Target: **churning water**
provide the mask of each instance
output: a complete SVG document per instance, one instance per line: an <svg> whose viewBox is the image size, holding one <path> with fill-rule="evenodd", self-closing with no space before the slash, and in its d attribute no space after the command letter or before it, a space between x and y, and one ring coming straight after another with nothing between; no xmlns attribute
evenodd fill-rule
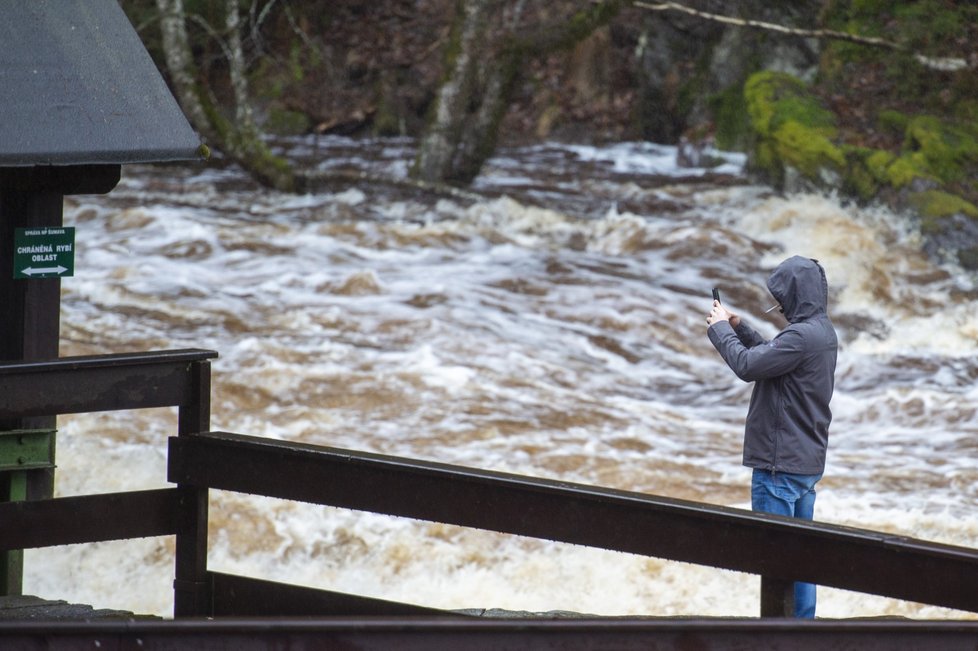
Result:
<svg viewBox="0 0 978 651"><path fill-rule="evenodd" d="M63 281L62 355L199 347L215 349L212 428L411 457L748 508L749 471L740 465L742 425L750 389L727 369L705 337L711 287L719 286L725 303L772 336L780 316L765 317L767 273L782 259L796 253L822 260L831 284L831 311L841 342L828 465L816 505L816 519L978 548L977 294L965 274L929 263L920 253L913 234L884 210L858 208L818 195L780 196L745 181L736 158L714 171L677 169L673 148L634 143L602 148L550 145L503 150L473 188L485 198L471 202L372 186L289 196L256 189L236 169L131 168L110 196L68 198L65 224L77 227L76 276ZM598 614L754 616L758 610L758 578L707 568L439 525L211 491L211 569L444 608L559 609ZM26 554L26 592L163 615L172 613L172 538L41 549ZM165 439L177 429L171 409L65 417L59 420L57 493L63 495L165 486ZM409 140L359 141L333 138L284 142L287 156L322 166L404 175L413 152ZM890 614L939 618L971 615L837 590L820 590L820 617Z"/></svg>

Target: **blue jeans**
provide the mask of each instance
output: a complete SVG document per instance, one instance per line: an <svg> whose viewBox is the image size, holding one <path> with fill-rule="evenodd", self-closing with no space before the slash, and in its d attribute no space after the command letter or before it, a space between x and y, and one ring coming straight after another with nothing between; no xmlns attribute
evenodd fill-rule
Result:
<svg viewBox="0 0 978 651"><path fill-rule="evenodd" d="M813 519L816 493L814 486L822 477L821 473L814 475L804 475L788 473L772 473L767 470L753 469L751 492L753 511L768 513L810 520ZM801 618L815 618L816 588L814 584L797 582L794 584L795 616Z"/></svg>

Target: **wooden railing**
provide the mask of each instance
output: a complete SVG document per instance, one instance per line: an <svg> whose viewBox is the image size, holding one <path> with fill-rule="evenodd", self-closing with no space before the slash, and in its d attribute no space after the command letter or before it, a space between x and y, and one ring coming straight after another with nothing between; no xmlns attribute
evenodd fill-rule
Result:
<svg viewBox="0 0 978 651"><path fill-rule="evenodd" d="M875 532L642 494L352 451L218 432L170 439L169 480L179 484L222 489L489 530L697 564L760 575L769 593L761 611L765 617L789 614L790 582L799 580L895 598L978 612L978 551Z"/></svg>
<svg viewBox="0 0 978 651"><path fill-rule="evenodd" d="M207 571L207 499L211 488L347 508L596 547L755 574L762 576L761 616L785 616L791 608L791 581L802 581L978 613L978 551L881 533L636 493L360 452L209 431L210 351L191 350L130 355L63 359L56 362L0 365L0 418L167 406L179 407L178 435L169 439L168 478L177 488L0 504L0 550L160 535L176 535L174 615L178 616L237 617L335 615L431 615L430 609Z"/></svg>
<svg viewBox="0 0 978 651"><path fill-rule="evenodd" d="M178 436L209 430L210 410L210 360L218 356L211 350L180 350L64 358L51 361L0 364L0 421L28 417L176 406L178 410ZM206 568L207 522L207 489L179 486L171 489L0 503L0 551L161 535L176 535L175 613L195 614L208 609ZM5 474L12 475L31 471L9 470Z"/></svg>

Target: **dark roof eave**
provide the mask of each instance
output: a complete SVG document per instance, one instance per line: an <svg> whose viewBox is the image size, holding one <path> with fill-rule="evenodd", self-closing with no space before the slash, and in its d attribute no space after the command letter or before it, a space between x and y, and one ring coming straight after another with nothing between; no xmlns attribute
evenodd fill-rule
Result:
<svg viewBox="0 0 978 651"><path fill-rule="evenodd" d="M200 144L192 150L181 149L144 151L76 152L53 152L30 154L5 155L0 152L0 168L8 167L27 167L69 166L88 165L118 165L175 162L202 162L206 157L203 153L203 146Z"/></svg>

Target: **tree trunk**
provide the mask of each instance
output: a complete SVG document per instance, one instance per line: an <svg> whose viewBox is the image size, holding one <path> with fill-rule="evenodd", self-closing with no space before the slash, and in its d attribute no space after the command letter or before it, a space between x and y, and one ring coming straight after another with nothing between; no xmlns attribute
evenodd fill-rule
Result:
<svg viewBox="0 0 978 651"><path fill-rule="evenodd" d="M240 18L238 0L226 0L225 13L228 42L221 44L227 58L234 100L234 121L225 117L204 88L197 83L197 72L186 27L186 14L183 0L155 0L161 15L162 42L165 60L179 101L191 122L201 135L249 173L256 181L270 188L285 191L296 191L298 184L294 170L288 162L272 154L262 139L260 131L254 123L247 83L244 55L240 32Z"/></svg>
<svg viewBox="0 0 978 651"><path fill-rule="evenodd" d="M196 81L196 70L187 33L183 0L155 0L161 15L161 24L162 44L165 61L179 102L194 127L207 139L214 139L206 114L198 97Z"/></svg>
<svg viewBox="0 0 978 651"><path fill-rule="evenodd" d="M493 0L459 0L448 48L452 59L449 64L449 72L438 91L432 122L421 140L413 176L424 181L433 182L453 179L454 158L467 119L468 107L478 81L478 61L484 53L489 16Z"/></svg>
<svg viewBox="0 0 978 651"><path fill-rule="evenodd" d="M239 0L226 0L225 10L228 45L227 51L228 55L229 74L234 95L236 120L239 130L246 131L255 131L250 101L240 29Z"/></svg>
<svg viewBox="0 0 978 651"><path fill-rule="evenodd" d="M453 32L448 47L450 58L447 75L439 91L431 121L420 142L418 158L411 173L417 178L429 182L471 183L494 150L499 128L517 82L528 61L574 45L609 22L629 0L607 0L592 3L560 24L549 24L525 34L508 25L495 39L490 39L489 21L500 2L492 0L459 0Z"/></svg>
<svg viewBox="0 0 978 651"><path fill-rule="evenodd" d="M478 175L483 165L495 150L500 124L512 95L513 84L519 77L520 58L511 53L488 61L483 75L486 80L481 94L479 106L469 120L470 127L461 131L452 167L445 181L469 183Z"/></svg>

